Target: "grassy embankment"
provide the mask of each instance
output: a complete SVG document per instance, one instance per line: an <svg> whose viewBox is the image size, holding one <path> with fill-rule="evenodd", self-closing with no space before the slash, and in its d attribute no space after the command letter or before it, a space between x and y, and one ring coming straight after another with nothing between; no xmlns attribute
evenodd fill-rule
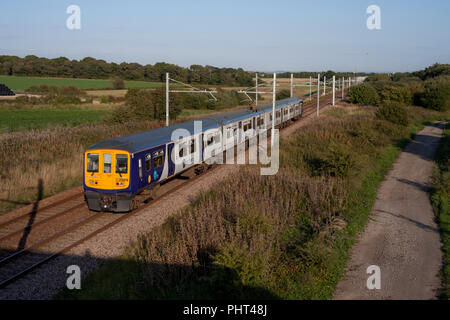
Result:
<svg viewBox="0 0 450 320"><path fill-rule="evenodd" d="M424 122L443 117L441 113L414 107L408 108L411 125L405 127L375 118L373 108L339 108L303 127L280 145L280 170L275 176L260 176L258 167L244 166L237 172L208 191L199 195L191 204L170 218L161 226L138 238L121 257L107 262L83 282L83 290L75 292L64 291L56 298L79 299L215 299L219 298L234 299L276 298L283 299L329 299L343 272L349 252L358 232L362 230L375 200L378 186L401 150L410 139L411 135L422 127Z"/></svg>
<svg viewBox="0 0 450 320"><path fill-rule="evenodd" d="M433 184L431 194L431 200L440 229L442 244L442 250L444 255L442 273L443 287L439 297L446 300L450 299L450 124L448 124L436 155L436 164L433 176Z"/></svg>

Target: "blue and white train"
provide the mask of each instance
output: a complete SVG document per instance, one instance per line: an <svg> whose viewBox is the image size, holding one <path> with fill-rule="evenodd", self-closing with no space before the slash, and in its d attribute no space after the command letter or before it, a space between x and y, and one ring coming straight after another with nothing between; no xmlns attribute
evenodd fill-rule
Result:
<svg viewBox="0 0 450 320"><path fill-rule="evenodd" d="M85 151L83 184L85 199L90 210L97 211L128 212L135 208L135 196L146 189L150 189L172 177L202 163L212 163L209 158L215 156L204 151L213 144L216 150L223 152L244 142L262 130L269 130L272 125L272 106L266 105L257 111L245 110L214 116L120 137L102 141L91 146ZM303 101L299 98L288 98L277 102L275 109L275 127L282 127L291 121L301 117L303 110ZM199 161L175 161L175 159L182 158L196 154ZM182 138L176 138L173 134L177 129L189 133ZM201 131L197 128L200 121Z"/></svg>

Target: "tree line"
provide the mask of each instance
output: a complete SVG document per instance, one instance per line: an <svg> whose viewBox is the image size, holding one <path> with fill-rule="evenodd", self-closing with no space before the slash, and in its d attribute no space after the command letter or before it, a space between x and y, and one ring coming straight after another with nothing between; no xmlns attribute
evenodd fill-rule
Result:
<svg viewBox="0 0 450 320"><path fill-rule="evenodd" d="M120 78L126 80L151 81L165 81L166 72L169 72L172 78L176 79L183 82L210 85L253 86L253 74L245 71L241 68L236 69L232 68L220 68L212 66L192 65L188 68L181 67L176 65L163 62L159 62L152 65L142 65L138 63L129 63L123 62L118 64L113 62L109 63L103 60L87 57L81 60L70 60L65 57L61 57L53 59L43 58L31 55L22 58L15 56L0 55L0 74L13 76L40 76L97 79L101 79Z"/></svg>
<svg viewBox="0 0 450 320"><path fill-rule="evenodd" d="M408 119L405 107L413 105L427 108L439 111L445 111L450 110L450 64L436 64L426 68L426 69L410 73L396 73L391 75L385 74L376 74L368 77L363 84L351 88L349 92L350 102L366 105L376 105L380 107L377 116L389 121L399 124L408 125Z"/></svg>

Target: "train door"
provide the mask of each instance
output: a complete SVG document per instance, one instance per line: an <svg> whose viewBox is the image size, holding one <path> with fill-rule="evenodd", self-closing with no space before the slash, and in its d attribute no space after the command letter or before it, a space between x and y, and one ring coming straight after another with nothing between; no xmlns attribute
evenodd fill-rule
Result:
<svg viewBox="0 0 450 320"><path fill-rule="evenodd" d="M242 126L242 121L239 121L238 126L239 130L238 131L237 140L237 144L239 144L242 140L242 131L243 133Z"/></svg>
<svg viewBox="0 0 450 320"><path fill-rule="evenodd" d="M236 132L236 128L233 126L229 126L224 130L223 145L223 149L224 151L229 149L233 147L235 143L236 137L235 138Z"/></svg>
<svg viewBox="0 0 450 320"><path fill-rule="evenodd" d="M165 146L164 146L160 148L155 150L155 148L151 153L151 170L149 178L149 181L159 181L164 168L165 152Z"/></svg>
<svg viewBox="0 0 450 320"><path fill-rule="evenodd" d="M142 156L139 156L138 161L138 188L139 190L144 188L147 184L146 178L148 175L147 171L145 170L144 169L145 157L143 162Z"/></svg>
<svg viewBox="0 0 450 320"><path fill-rule="evenodd" d="M101 174L102 185L107 186L115 186L115 177L113 174L114 170L113 165L113 153L111 152L102 152L102 158L101 156L102 161Z"/></svg>
<svg viewBox="0 0 450 320"><path fill-rule="evenodd" d="M204 161L204 135L202 132L199 136L199 143L198 141L199 147L199 157L200 163L203 159Z"/></svg>
<svg viewBox="0 0 450 320"><path fill-rule="evenodd" d="M174 147L174 143L172 143L168 145L168 150L167 154L168 158L168 175L169 177L175 174L175 164L173 160L174 154L173 156Z"/></svg>

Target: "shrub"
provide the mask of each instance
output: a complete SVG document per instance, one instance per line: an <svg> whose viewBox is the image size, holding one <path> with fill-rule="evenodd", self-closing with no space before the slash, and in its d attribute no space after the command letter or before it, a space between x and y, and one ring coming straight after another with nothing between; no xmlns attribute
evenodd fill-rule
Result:
<svg viewBox="0 0 450 320"><path fill-rule="evenodd" d="M398 86L387 86L381 91L380 96L382 101L386 103L389 102L396 102L402 105L411 105L413 101L413 97L408 87Z"/></svg>
<svg viewBox="0 0 450 320"><path fill-rule="evenodd" d="M107 96L102 96L101 98L101 102L102 104L106 104L109 103L109 97Z"/></svg>
<svg viewBox="0 0 450 320"><path fill-rule="evenodd" d="M281 100L286 98L290 98L290 91L286 89L284 89L279 92L278 92L276 96L276 100Z"/></svg>
<svg viewBox="0 0 450 320"><path fill-rule="evenodd" d="M421 101L422 105L426 108L442 111L449 110L450 108L450 76L442 76L440 77L434 78L426 81L424 91L421 95Z"/></svg>
<svg viewBox="0 0 450 320"><path fill-rule="evenodd" d="M339 143L332 143L328 148L327 152L323 152L318 155L306 155L305 159L310 169L310 171L313 176L328 175L336 177L345 177L349 175L350 170L354 168L356 164L353 158L349 149L345 144Z"/></svg>
<svg viewBox="0 0 450 320"><path fill-rule="evenodd" d="M356 86L350 88L349 93L351 103L355 103L367 105L377 105L379 100L379 97L377 92L370 84L366 83Z"/></svg>
<svg viewBox="0 0 450 320"><path fill-rule="evenodd" d="M398 103L392 102L388 103L386 103L381 106L378 110L376 114L377 118L381 119L386 120L395 124L406 126L407 126L409 122L408 118L408 114L405 108L405 107Z"/></svg>
<svg viewBox="0 0 450 320"><path fill-rule="evenodd" d="M113 88L114 89L123 89L125 88L125 84L123 79L119 78L115 78L110 82L112 82Z"/></svg>

